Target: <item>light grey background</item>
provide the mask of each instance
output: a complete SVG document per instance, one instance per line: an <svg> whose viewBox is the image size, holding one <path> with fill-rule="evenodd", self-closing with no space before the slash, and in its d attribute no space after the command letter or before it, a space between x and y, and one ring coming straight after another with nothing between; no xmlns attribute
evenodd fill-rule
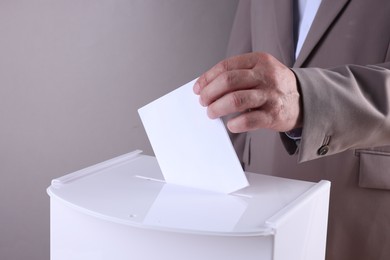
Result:
<svg viewBox="0 0 390 260"><path fill-rule="evenodd" d="M229 33L237 0L10 0L0 0L0 260L38 260L49 259L49 198L46 191L51 179L140 148L147 154L153 154L137 113L138 108L194 78L224 57Z"/></svg>

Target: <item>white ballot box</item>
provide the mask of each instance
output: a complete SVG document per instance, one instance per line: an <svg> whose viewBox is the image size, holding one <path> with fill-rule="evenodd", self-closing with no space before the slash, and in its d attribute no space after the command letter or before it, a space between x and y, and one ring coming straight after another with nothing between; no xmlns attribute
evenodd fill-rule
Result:
<svg viewBox="0 0 390 260"><path fill-rule="evenodd" d="M326 180L316 183L293 180L246 172L249 186L233 193L226 194L165 183L155 157L144 155L139 151L135 151L53 180L48 190L51 206L51 260L98 260L102 259L119 260L125 259L148 260L158 259L181 260L304 260L320 260L325 258L327 223L330 183Z"/></svg>

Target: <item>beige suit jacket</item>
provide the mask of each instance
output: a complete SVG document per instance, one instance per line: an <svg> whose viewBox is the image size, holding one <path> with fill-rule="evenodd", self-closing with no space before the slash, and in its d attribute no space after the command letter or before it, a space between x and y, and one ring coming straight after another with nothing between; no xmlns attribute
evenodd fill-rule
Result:
<svg viewBox="0 0 390 260"><path fill-rule="evenodd" d="M327 259L337 260L365 260L390 259L390 4L390 0L323 0L299 56L294 62L294 44L292 0L240 1L229 44L228 56L253 51L262 51L270 53L292 69L297 77L303 99L304 123L301 142L298 146L283 134L279 135L265 129L234 137L233 141L239 155L246 165L247 170L291 178L315 181L324 179L332 181L327 248Z"/></svg>

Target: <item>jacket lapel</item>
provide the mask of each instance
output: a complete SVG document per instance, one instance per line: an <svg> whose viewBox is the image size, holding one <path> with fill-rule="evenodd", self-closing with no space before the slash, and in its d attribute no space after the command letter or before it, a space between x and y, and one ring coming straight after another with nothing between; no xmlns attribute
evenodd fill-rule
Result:
<svg viewBox="0 0 390 260"><path fill-rule="evenodd" d="M322 0L321 4L311 27L306 38L301 50L293 67L301 67L320 40L332 23L337 17L338 15L350 0L338 0L334 1L330 0Z"/></svg>
<svg viewBox="0 0 390 260"><path fill-rule="evenodd" d="M278 39L278 44L277 48L280 54L283 63L287 66L291 67L294 62L294 58L295 46L294 41L293 4L293 0L271 0L274 5L273 9L274 13L273 18L274 16L276 27L276 32Z"/></svg>

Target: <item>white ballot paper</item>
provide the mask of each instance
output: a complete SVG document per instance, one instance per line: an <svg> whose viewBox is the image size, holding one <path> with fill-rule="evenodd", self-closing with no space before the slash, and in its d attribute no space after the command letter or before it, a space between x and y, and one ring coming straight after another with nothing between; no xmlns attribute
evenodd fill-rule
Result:
<svg viewBox="0 0 390 260"><path fill-rule="evenodd" d="M192 89L196 79L186 84L143 107L138 110L140 116L159 165L166 182L179 185L225 193L230 193L248 186L248 182L222 120L218 118L213 120L207 116L206 108L200 105L198 96L194 94Z"/></svg>
<svg viewBox="0 0 390 260"><path fill-rule="evenodd" d="M163 186L154 202L148 212L143 221L144 224L166 228L168 227L176 229L180 228L184 230L205 230L215 232L232 232L237 225L247 208L248 204L245 200L237 196L228 195L220 193L205 191L199 192L198 190L176 185L168 185Z"/></svg>

